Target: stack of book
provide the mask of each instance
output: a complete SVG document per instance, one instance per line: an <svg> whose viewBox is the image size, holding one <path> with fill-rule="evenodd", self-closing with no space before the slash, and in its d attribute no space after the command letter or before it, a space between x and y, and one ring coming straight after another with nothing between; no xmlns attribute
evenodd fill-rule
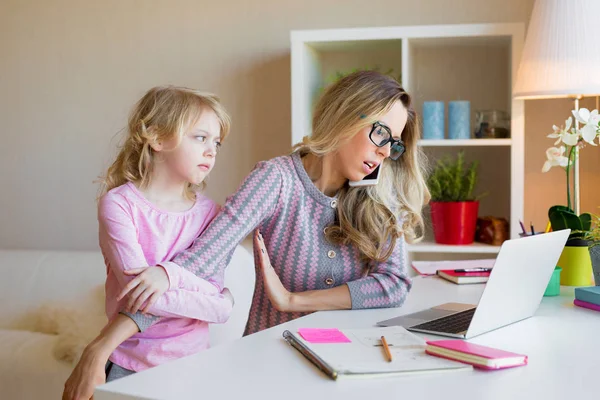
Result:
<svg viewBox="0 0 600 400"><path fill-rule="evenodd" d="M474 268L472 269L465 269L443 270L438 270L437 275L443 278L456 284L462 284L483 283L487 282L490 276L492 268Z"/></svg>
<svg viewBox="0 0 600 400"><path fill-rule="evenodd" d="M575 288L575 298L574 303L576 306L583 307L594 310L600 311L600 286L593 286L587 287Z"/></svg>

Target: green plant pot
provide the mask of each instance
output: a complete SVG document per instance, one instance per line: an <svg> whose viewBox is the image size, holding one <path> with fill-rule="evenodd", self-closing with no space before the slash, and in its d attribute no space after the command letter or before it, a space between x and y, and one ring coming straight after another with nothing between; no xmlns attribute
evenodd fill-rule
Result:
<svg viewBox="0 0 600 400"><path fill-rule="evenodd" d="M592 272L592 267L589 249L586 241L582 240L570 240L564 248L558 261L557 265L562 267L562 271L560 281L561 285L570 286L588 286L593 285Z"/></svg>
<svg viewBox="0 0 600 400"><path fill-rule="evenodd" d="M591 260L595 285L600 287L600 243L588 248Z"/></svg>
<svg viewBox="0 0 600 400"><path fill-rule="evenodd" d="M544 293L544 296L558 296L560 293L560 286L561 282L560 281L562 267L556 266L548 284L548 285Z"/></svg>

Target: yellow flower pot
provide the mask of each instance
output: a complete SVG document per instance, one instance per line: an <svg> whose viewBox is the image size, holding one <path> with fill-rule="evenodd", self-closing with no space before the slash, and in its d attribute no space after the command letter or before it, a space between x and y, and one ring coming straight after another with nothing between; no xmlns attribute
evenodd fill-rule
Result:
<svg viewBox="0 0 600 400"><path fill-rule="evenodd" d="M565 246L557 263L562 269L560 280L560 285L571 286L588 286L593 285L592 264L587 244L583 245Z"/></svg>

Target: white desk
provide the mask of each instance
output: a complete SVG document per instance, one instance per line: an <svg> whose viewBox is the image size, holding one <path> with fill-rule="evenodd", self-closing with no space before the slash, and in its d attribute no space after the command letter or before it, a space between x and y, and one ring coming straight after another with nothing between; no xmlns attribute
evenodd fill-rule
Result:
<svg viewBox="0 0 600 400"><path fill-rule="evenodd" d="M596 397L600 387L597 381L600 361L600 313L572 306L573 288L563 288L561 296L544 298L536 316L501 329L474 338L469 341L529 355L529 366L490 372L476 370L464 372L429 373L392 378L333 381L326 377L281 338L284 329L295 330L301 327L320 327L357 328L373 326L375 322L449 301L476 303L484 285L458 286L435 277L418 278L403 308L350 311L319 312L206 351L99 387L95 395L95 400L122 399L233 399L249 398L299 400L314 398L351 400L408 398L412 400L423 399L461 400L472 399L582 399Z"/></svg>

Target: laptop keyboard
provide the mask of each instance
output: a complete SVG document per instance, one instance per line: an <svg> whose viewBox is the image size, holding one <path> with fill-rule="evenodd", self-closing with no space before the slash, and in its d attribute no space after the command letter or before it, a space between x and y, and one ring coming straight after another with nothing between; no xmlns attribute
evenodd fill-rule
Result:
<svg viewBox="0 0 600 400"><path fill-rule="evenodd" d="M475 308L457 313L411 327L412 329L416 329L457 334L467 330L475 312Z"/></svg>

